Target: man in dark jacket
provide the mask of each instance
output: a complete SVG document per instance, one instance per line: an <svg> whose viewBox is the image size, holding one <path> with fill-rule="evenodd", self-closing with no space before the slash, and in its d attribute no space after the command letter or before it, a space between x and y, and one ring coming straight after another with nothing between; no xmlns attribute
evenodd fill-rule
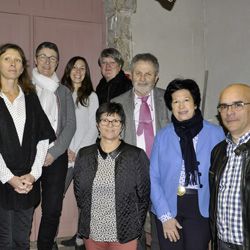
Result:
<svg viewBox="0 0 250 250"><path fill-rule="evenodd" d="M132 88L131 80L127 77L122 69L124 62L121 55L119 51L113 48L107 48L102 51L98 61L101 71L103 77L100 81L96 89L96 93L98 97L100 105L105 102L109 102L113 98L120 95L125 92Z"/></svg>
<svg viewBox="0 0 250 250"><path fill-rule="evenodd" d="M210 203L210 211L212 235L213 239L212 244L212 250L249 250L250 248L250 86L245 84L232 84L223 90L221 94L218 109L222 122L229 132L225 140L218 144L212 151L210 175L211 198Z"/></svg>

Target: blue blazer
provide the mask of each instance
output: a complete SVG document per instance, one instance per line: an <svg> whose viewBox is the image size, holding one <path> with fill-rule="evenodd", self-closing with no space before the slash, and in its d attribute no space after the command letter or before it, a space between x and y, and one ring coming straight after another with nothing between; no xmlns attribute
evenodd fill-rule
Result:
<svg viewBox="0 0 250 250"><path fill-rule="evenodd" d="M157 133L154 143L151 156L150 163L151 196L152 206L152 212L159 218L163 215L171 213L174 218L177 213L177 189L179 184L179 180L182 167L182 155L179 142L179 138L175 132L173 124L171 123ZM200 163L199 168L199 172L201 172L201 183L203 187L198 189L198 197L200 213L204 217L208 217L209 211L209 198L210 194L209 189L209 180L208 176L210 164L210 154L214 146L225 138L224 132L221 127L210 123L204 120L203 123L203 128L198 135L198 141L196 147L196 155L197 159Z"/></svg>

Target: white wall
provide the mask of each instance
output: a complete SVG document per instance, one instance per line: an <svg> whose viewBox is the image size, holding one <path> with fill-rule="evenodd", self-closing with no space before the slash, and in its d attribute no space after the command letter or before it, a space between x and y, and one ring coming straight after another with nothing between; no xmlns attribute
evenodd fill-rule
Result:
<svg viewBox="0 0 250 250"><path fill-rule="evenodd" d="M250 80L250 0L206 0L206 19L205 24L206 44L205 48L206 60L206 66L209 72L208 83L207 107L206 112L207 117L212 115L218 101L219 92L227 85L234 82L243 82L249 84Z"/></svg>
<svg viewBox="0 0 250 250"><path fill-rule="evenodd" d="M203 81L204 67L204 51L203 16L203 7L202 0L177 0L173 9L169 11L165 9L155 0L137 0L137 11L132 17L133 54L144 52L151 52L158 58L160 65L160 77L159 86L165 88L168 83L174 78L179 77L189 77L193 78L199 82Z"/></svg>
<svg viewBox="0 0 250 250"><path fill-rule="evenodd" d="M137 0L137 11L132 18L133 50L133 54L144 52L150 52L158 57L160 65L160 77L159 86L163 88L175 77L189 77L197 81L202 91L203 91L205 69L208 70L208 86L206 100L205 118L216 122L216 107L218 100L219 92L228 84L234 82L249 82L250 66L250 0L176 0L175 5L171 11L165 10L156 0Z"/></svg>

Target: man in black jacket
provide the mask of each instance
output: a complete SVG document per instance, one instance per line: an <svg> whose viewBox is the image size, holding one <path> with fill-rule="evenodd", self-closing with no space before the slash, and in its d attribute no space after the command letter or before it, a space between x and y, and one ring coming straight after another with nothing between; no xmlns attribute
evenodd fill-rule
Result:
<svg viewBox="0 0 250 250"><path fill-rule="evenodd" d="M223 90L221 94L218 109L222 121L224 125L229 132L225 140L218 144L212 151L210 175L211 198L210 203L210 211L212 235L213 239L212 244L212 250L250 250L250 86L246 84L232 84Z"/></svg>
<svg viewBox="0 0 250 250"><path fill-rule="evenodd" d="M107 48L102 51L98 61L101 71L103 77L100 81L96 89L96 93L98 97L100 106L102 103L109 102L113 98L120 95L125 92L132 88L132 84L131 80L127 77L122 69L124 62L122 57L119 51L113 48Z"/></svg>

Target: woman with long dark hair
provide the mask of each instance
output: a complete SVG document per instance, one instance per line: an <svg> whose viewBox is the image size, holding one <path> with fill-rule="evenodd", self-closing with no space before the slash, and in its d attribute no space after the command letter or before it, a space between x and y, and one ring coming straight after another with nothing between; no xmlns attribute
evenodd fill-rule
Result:
<svg viewBox="0 0 250 250"><path fill-rule="evenodd" d="M65 68L64 74L62 78L61 83L70 89L74 102L75 106L76 122L76 131L71 141L68 151L68 159L69 161L64 193L66 192L73 178L73 168L76 156L80 148L90 145L94 143L97 137L97 131L95 119L95 114L97 109L99 105L97 96L94 92L91 79L90 70L87 62L85 58L79 56L75 56L69 60ZM62 242L65 246L76 245L80 245L84 243L78 234L76 234L70 239Z"/></svg>

